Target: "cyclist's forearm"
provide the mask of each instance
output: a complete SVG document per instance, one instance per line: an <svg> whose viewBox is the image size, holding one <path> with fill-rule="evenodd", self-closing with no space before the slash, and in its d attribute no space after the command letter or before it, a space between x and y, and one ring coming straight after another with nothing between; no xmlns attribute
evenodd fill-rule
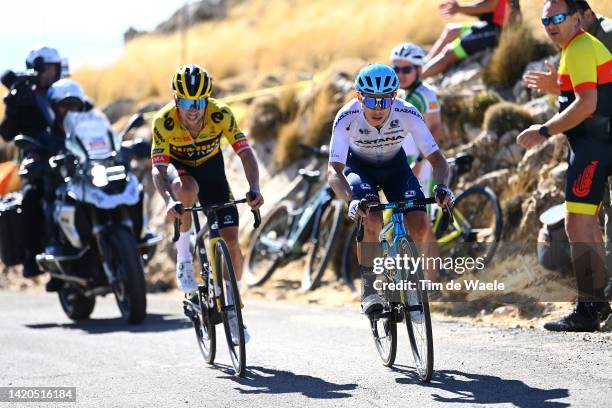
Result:
<svg viewBox="0 0 612 408"><path fill-rule="evenodd" d="M240 156L243 166L244 171L248 182L250 191L255 192L260 192L258 163L250 149L241 153Z"/></svg>
<svg viewBox="0 0 612 408"><path fill-rule="evenodd" d="M328 182L333 190L337 197L349 203L352 197L352 193L350 187L346 178L342 172L344 166L339 163L329 164L328 171Z"/></svg>
<svg viewBox="0 0 612 408"><path fill-rule="evenodd" d="M436 184L442 184L447 185L449 180L450 170L446 159L442 153L438 150L426 158L432 166L433 170L433 177Z"/></svg>
<svg viewBox="0 0 612 408"><path fill-rule="evenodd" d="M158 192L163 198L165 203L167 204L173 199L171 183L168 179L166 169L154 166L152 170L152 176L153 182Z"/></svg>

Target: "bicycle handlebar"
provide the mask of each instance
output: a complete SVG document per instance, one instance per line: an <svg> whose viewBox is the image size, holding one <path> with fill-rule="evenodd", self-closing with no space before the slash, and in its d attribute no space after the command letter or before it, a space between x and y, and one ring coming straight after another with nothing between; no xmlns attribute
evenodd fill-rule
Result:
<svg viewBox="0 0 612 408"><path fill-rule="evenodd" d="M365 209L371 212L376 212L383 211L387 209L391 209L395 211L404 213L418 206L423 206L437 203L434 197L430 197L423 199L414 199L406 201L371 205ZM454 222L449 206L445 206L443 209L443 221L442 219L443 230L446 230L450 224ZM356 238L357 242L362 242L364 234L363 222L363 218L359 217L357 221L357 236Z"/></svg>
<svg viewBox="0 0 612 408"><path fill-rule="evenodd" d="M247 198L243 199L229 201L221 204L215 204L204 206L193 207L187 208L183 208L181 204L177 204L177 208L174 208L181 214L184 212L205 212L214 211L228 207L238 204L247 203ZM252 209L251 211L254 217L254 221L253 228L256 229L260 226L261 222L261 217L259 209ZM180 219L176 218L174 222L174 234L172 240L173 242L177 242L179 238L180 232Z"/></svg>

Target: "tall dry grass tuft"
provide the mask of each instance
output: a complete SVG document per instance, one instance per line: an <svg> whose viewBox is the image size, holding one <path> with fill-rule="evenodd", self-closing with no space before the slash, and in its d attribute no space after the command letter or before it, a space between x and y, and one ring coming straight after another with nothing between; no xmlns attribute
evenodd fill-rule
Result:
<svg viewBox="0 0 612 408"><path fill-rule="evenodd" d="M513 86L521 77L527 64L532 61L535 47L536 41L529 27L519 19L503 29L497 48L494 50L491 62L484 69L482 75L483 80L486 85L501 88L508 88Z"/></svg>

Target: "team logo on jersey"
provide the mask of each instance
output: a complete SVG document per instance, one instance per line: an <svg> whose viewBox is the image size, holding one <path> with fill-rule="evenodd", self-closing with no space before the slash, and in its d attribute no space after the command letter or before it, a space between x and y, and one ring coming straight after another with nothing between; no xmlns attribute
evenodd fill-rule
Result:
<svg viewBox="0 0 612 408"><path fill-rule="evenodd" d="M585 197L589 194L595 172L599 162L600 161L594 160L585 167L585 168L574 181L572 188L572 193L576 196L581 198Z"/></svg>
<svg viewBox="0 0 612 408"><path fill-rule="evenodd" d="M221 122L223 119L224 118L223 113L219 112L213 112L211 116L212 121L217 124L221 123Z"/></svg>
<svg viewBox="0 0 612 408"><path fill-rule="evenodd" d="M360 186L361 189L364 190L371 190L371 186L369 184L365 183L361 183Z"/></svg>
<svg viewBox="0 0 612 408"><path fill-rule="evenodd" d="M439 106L438 106L437 102L433 101L430 101L429 104L429 110L433 110L438 109Z"/></svg>
<svg viewBox="0 0 612 408"><path fill-rule="evenodd" d="M169 117L164 120L164 127L169 131L171 131L174 127L174 122L173 118Z"/></svg>
<svg viewBox="0 0 612 408"><path fill-rule="evenodd" d="M368 129L359 129L359 133L361 134L365 134L366 135L371 133L372 132Z"/></svg>
<svg viewBox="0 0 612 408"><path fill-rule="evenodd" d="M396 128L400 126L399 124L399 120L397 119L395 119L390 122L389 128Z"/></svg>

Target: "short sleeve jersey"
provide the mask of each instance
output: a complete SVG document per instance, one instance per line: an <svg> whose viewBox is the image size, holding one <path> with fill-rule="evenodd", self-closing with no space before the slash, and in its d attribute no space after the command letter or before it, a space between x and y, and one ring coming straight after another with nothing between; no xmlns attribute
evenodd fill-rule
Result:
<svg viewBox="0 0 612 408"><path fill-rule="evenodd" d="M193 167L198 167L212 157L221 153L221 139L225 138L232 148L238 154L250 148L247 139L239 127L231 110L227 105L213 98L209 98L205 114L204 126L198 135L194 138L187 130L181 126L177 109L174 102L170 102L159 111L153 121L153 138L151 157L154 166L166 166L172 162Z"/></svg>

